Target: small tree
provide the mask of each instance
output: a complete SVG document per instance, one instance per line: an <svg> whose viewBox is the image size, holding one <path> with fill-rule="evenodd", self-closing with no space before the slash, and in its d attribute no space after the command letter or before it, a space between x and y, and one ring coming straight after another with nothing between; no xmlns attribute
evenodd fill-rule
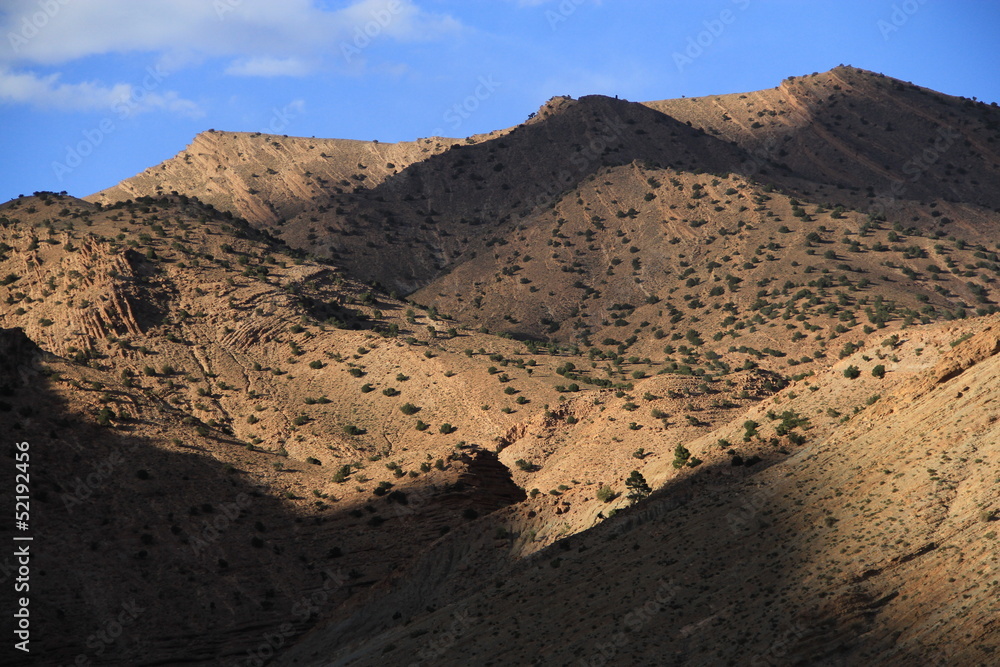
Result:
<svg viewBox="0 0 1000 667"><path fill-rule="evenodd" d="M851 365L845 369L843 373L846 378L850 379L854 379L860 376L861 373L859 368L857 366Z"/></svg>
<svg viewBox="0 0 1000 667"><path fill-rule="evenodd" d="M108 407L104 405L99 412L97 418L98 424L102 426L111 426L111 420L114 419L114 412Z"/></svg>
<svg viewBox="0 0 1000 667"><path fill-rule="evenodd" d="M689 450L681 444L678 444L675 449L675 457L672 463L673 467L678 469L683 467L688 461L691 455Z"/></svg>
<svg viewBox="0 0 1000 667"><path fill-rule="evenodd" d="M874 367L871 372L872 376L880 379L884 377L886 372L885 367L882 363Z"/></svg>
<svg viewBox="0 0 1000 667"><path fill-rule="evenodd" d="M625 483L628 492L627 497L633 504L647 497L652 491L642 474L635 470L633 470Z"/></svg>

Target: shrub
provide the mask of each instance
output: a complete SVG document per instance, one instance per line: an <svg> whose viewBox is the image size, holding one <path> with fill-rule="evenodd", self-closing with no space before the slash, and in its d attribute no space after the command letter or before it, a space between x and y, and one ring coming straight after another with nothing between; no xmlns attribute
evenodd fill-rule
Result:
<svg viewBox="0 0 1000 667"><path fill-rule="evenodd" d="M857 366L851 365L845 369L843 373L846 378L850 379L854 379L860 376L861 373L859 368Z"/></svg>
<svg viewBox="0 0 1000 667"><path fill-rule="evenodd" d="M681 468L687 463L691 456L690 451L681 444L678 444L675 449L675 457L672 463L673 467L677 469Z"/></svg>
<svg viewBox="0 0 1000 667"><path fill-rule="evenodd" d="M320 369L324 367L324 365L322 361L318 360L314 360L309 363L309 367L313 369Z"/></svg>
<svg viewBox="0 0 1000 667"><path fill-rule="evenodd" d="M450 424L451 423L442 423L439 429L439 432L446 435L458 430Z"/></svg>
<svg viewBox="0 0 1000 667"><path fill-rule="evenodd" d="M598 490L596 495L597 499L605 503L609 502L615 498L617 494L615 494L611 487L606 485L602 485Z"/></svg>
<svg viewBox="0 0 1000 667"><path fill-rule="evenodd" d="M114 413L109 407L105 406L101 408L98 414L97 419L98 424L102 426L111 426L111 420L114 419Z"/></svg>
<svg viewBox="0 0 1000 667"><path fill-rule="evenodd" d="M357 436L361 435L365 433L364 429L362 429L354 425L345 425L343 428L344 433L350 436Z"/></svg>
<svg viewBox="0 0 1000 667"><path fill-rule="evenodd" d="M883 378L886 372L884 364L880 364L873 367L871 372L872 376L878 378Z"/></svg>
<svg viewBox="0 0 1000 667"><path fill-rule="evenodd" d="M413 404L408 402L400 406L400 410L403 414L408 415L412 415L418 412L420 409L419 407Z"/></svg>

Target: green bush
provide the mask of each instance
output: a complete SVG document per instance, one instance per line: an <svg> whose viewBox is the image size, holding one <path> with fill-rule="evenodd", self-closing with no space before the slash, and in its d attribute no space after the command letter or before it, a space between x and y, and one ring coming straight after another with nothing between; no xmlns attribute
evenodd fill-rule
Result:
<svg viewBox="0 0 1000 667"><path fill-rule="evenodd" d="M408 415L412 415L420 411L419 407L413 404L408 402L400 406L400 410L403 414Z"/></svg>
<svg viewBox="0 0 1000 667"><path fill-rule="evenodd" d="M113 411L109 407L105 406L101 408L98 414L97 419L98 424L102 426L111 426L111 421L115 416Z"/></svg>
<svg viewBox="0 0 1000 667"><path fill-rule="evenodd" d="M690 451L681 444L678 444L675 449L675 456L672 463L673 467L677 469L681 468L688 463L688 461L691 457Z"/></svg>
<svg viewBox="0 0 1000 667"><path fill-rule="evenodd" d="M854 379L860 376L861 373L859 367L851 365L845 369L843 373L844 377L850 379Z"/></svg>

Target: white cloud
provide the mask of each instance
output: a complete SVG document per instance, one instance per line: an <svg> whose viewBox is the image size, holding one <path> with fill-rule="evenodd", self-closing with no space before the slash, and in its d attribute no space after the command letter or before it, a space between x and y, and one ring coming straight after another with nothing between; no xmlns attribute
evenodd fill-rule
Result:
<svg viewBox="0 0 1000 667"><path fill-rule="evenodd" d="M278 58L263 56L237 60L228 66L224 73L239 76L258 76L262 77L291 76L295 77L304 76L309 73L310 67L303 61L294 57L286 58Z"/></svg>
<svg viewBox="0 0 1000 667"><path fill-rule="evenodd" d="M358 34L370 43L380 40L409 42L444 38L463 31L461 24L449 15L430 13L417 6L415 0L348 0L338 9L325 9L308 0L85 0L4 0L0 13L0 102L28 104L41 108L81 110L108 108L125 99L129 114L160 109L191 116L200 114L197 104L173 92L146 90L143 86L118 83L109 86L96 82L65 83L59 74L40 74L25 68L43 66L49 69L84 58L112 54L153 54L157 70L173 71L222 59L224 74L246 77L306 76L326 64L346 70L363 66L364 58L345 63L341 56L345 44L354 44Z"/></svg>
<svg viewBox="0 0 1000 667"><path fill-rule="evenodd" d="M304 61L317 54L338 54L339 43L374 23L380 36L403 41L437 39L459 32L463 26L451 16L424 11L412 0L354 0L338 10L323 10L309 0L137 0L49 0L48 4L33 0L6 0L0 14L0 63L56 65L92 55L141 52L176 54L179 61L197 56L235 58L234 73L254 68L254 59L261 59L258 65L264 76L274 76L273 67L262 66L268 60L299 58ZM51 5L51 12L40 11L41 4Z"/></svg>
<svg viewBox="0 0 1000 667"><path fill-rule="evenodd" d="M135 85L118 83L109 87L98 82L61 83L59 74L40 76L31 72L13 72L0 65L0 103L27 104L39 108L66 111L87 111L104 110L113 111L123 118L151 110L163 110L191 117L199 117L203 113L195 102L183 98L174 91L157 92L162 76L151 68L142 81Z"/></svg>

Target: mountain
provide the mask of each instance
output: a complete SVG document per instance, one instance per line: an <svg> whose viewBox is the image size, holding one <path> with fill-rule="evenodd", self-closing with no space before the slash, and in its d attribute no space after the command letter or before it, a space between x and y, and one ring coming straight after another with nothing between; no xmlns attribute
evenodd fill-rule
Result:
<svg viewBox="0 0 1000 667"><path fill-rule="evenodd" d="M3 368L0 428L31 447L37 653L55 665L83 659L110 664L607 664L865 663L990 665L1000 642L995 617L996 422L998 227L998 109L853 68L840 67L759 92L641 103L596 96L550 99L524 124L465 139L429 138L398 144L206 131L176 157L85 199L44 191L0 205L0 343ZM113 622L121 637L101 638Z"/></svg>

